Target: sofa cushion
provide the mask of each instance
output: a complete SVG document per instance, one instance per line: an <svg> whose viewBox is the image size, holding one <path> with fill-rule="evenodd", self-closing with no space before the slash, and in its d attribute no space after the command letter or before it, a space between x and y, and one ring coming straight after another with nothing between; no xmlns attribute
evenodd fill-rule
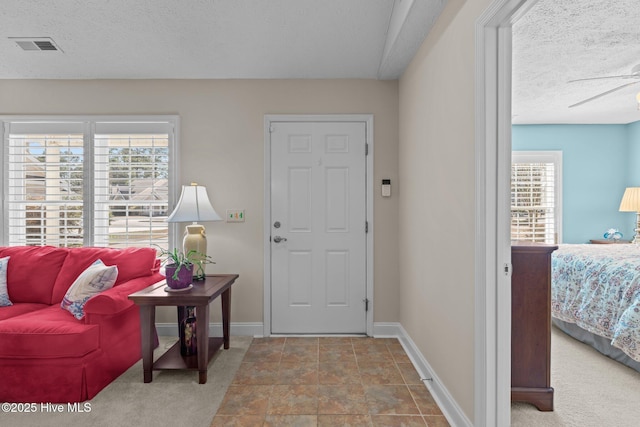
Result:
<svg viewBox="0 0 640 427"><path fill-rule="evenodd" d="M0 247L0 258L10 256L7 273L7 284L9 297L12 303L35 303L52 304L52 293L56 280L70 249L47 246L15 246L13 247Z"/></svg>
<svg viewBox="0 0 640 427"><path fill-rule="evenodd" d="M70 315L56 305L43 309L16 316L6 320L0 321L0 357L39 358L81 357L99 348L99 325L88 325Z"/></svg>
<svg viewBox="0 0 640 427"><path fill-rule="evenodd" d="M12 304L9 298L7 287L7 272L8 262L11 257L0 258L0 307L12 306Z"/></svg>
<svg viewBox="0 0 640 427"><path fill-rule="evenodd" d="M16 303L11 306L5 307L0 308L0 321L34 311L49 307L49 304L31 303Z"/></svg>
<svg viewBox="0 0 640 427"><path fill-rule="evenodd" d="M97 294L112 287L116 280L118 273L118 266L107 266L99 259L81 273L68 290L62 300L61 307L69 312L78 319L84 318L84 306L88 299Z"/></svg>
<svg viewBox="0 0 640 427"><path fill-rule="evenodd" d="M156 250L152 248L126 248L122 249L89 247L81 247L70 250L55 284L52 299L52 304L57 304L61 302L63 297L76 278L97 259L101 259L106 265L118 265L118 275L115 286L135 278L148 276L157 271L156 262Z"/></svg>

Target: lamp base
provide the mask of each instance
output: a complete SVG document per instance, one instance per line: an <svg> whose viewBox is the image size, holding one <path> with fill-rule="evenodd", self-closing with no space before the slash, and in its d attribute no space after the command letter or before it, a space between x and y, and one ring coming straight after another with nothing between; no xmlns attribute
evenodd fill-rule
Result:
<svg viewBox="0 0 640 427"><path fill-rule="evenodd" d="M640 244L640 212L637 212L637 218L636 224L635 233L634 237L632 241L633 244Z"/></svg>
<svg viewBox="0 0 640 427"><path fill-rule="evenodd" d="M197 252L199 256L193 257L198 261L203 261L206 259L207 251L207 243L205 229L204 225L197 224L194 224L186 226L183 241L183 250L185 255L193 251ZM194 270L193 280L204 280L205 273L204 268L202 263L196 263Z"/></svg>

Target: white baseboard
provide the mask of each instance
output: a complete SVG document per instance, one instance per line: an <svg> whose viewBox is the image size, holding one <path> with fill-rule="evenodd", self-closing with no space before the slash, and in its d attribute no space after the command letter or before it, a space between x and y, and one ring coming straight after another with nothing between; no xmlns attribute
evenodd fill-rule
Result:
<svg viewBox="0 0 640 427"><path fill-rule="evenodd" d="M379 322L374 322L373 333L374 338L400 338L402 331L399 323Z"/></svg>
<svg viewBox="0 0 640 427"><path fill-rule="evenodd" d="M405 351L420 375L429 391L447 419L452 426L463 427L472 427L473 423L468 418L434 372L426 359L422 354L406 331L400 323L374 323L374 337L396 337L401 343Z"/></svg>
<svg viewBox="0 0 640 427"><path fill-rule="evenodd" d="M374 337L379 338L395 337L399 340L410 359L436 402L451 425L458 427L473 427L472 423L467 417L434 372L425 358L400 323L386 322L375 322L374 327ZM263 322L247 323L235 323L230 323L231 335L244 336L263 337ZM176 323L156 323L158 335L163 336L178 336L178 328ZM209 328L211 336L222 336L222 323L210 323Z"/></svg>

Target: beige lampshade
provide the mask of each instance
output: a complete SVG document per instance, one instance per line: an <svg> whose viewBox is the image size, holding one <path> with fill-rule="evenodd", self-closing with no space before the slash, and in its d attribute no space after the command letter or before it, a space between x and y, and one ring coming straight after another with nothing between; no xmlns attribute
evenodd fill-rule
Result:
<svg viewBox="0 0 640 427"><path fill-rule="evenodd" d="M625 212L640 212L640 187L628 187L625 191L618 211Z"/></svg>
<svg viewBox="0 0 640 427"><path fill-rule="evenodd" d="M211 221L218 221L223 220L215 211L210 202L207 194L206 187L193 183L190 185L183 185L180 198L175 209L167 219L167 222L188 222Z"/></svg>

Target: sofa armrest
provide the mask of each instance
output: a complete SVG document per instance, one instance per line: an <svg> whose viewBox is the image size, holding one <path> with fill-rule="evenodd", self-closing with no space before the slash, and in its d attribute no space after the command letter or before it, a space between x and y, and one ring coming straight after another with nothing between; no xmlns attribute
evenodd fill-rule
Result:
<svg viewBox="0 0 640 427"><path fill-rule="evenodd" d="M128 295L143 289L164 279L163 275L156 273L151 275L130 280L94 296L89 299L84 306L85 318L85 323L94 323L91 321L92 315L111 315L116 314L134 305L132 301L128 299Z"/></svg>

